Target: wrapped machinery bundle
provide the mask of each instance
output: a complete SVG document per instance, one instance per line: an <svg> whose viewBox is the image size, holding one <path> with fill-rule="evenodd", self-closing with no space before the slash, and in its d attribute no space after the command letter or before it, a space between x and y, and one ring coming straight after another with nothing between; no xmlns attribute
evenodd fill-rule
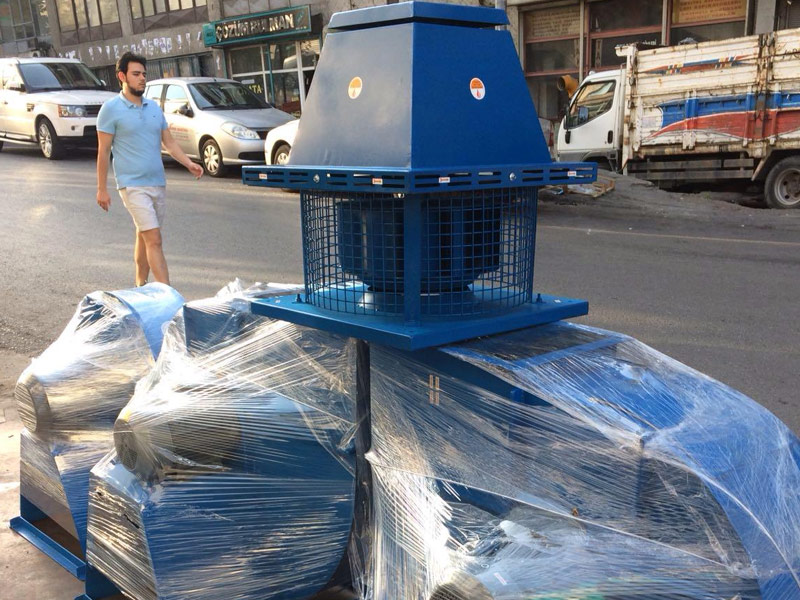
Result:
<svg viewBox="0 0 800 600"><path fill-rule="evenodd" d="M552 163L525 83L502 10L409 1L333 15L288 165L243 168L245 184L300 189L305 282L301 291L253 288L186 305L170 325L157 366L143 379L113 426L114 448L91 472L87 535L87 560L134 600L302 600L347 578L362 600L800 600L800 442L782 423L752 400L626 336L562 322L589 312L586 301L538 294L533 288L537 187L592 181L597 174L594 165Z"/></svg>
<svg viewBox="0 0 800 600"><path fill-rule="evenodd" d="M27 367L18 380L15 391L19 413L25 428L21 434L20 469L21 516L12 521L12 527L54 557L77 576L83 576L85 566L81 557L85 548L87 496L90 469L113 447L111 428L119 412L131 398L137 381L153 368L161 345L162 328L183 303L183 298L170 286L154 283L139 288L109 292L95 292L82 299L73 317L58 339ZM56 543L38 530L32 523L47 516L80 543L81 551L76 553L59 550Z"/></svg>
<svg viewBox="0 0 800 600"><path fill-rule="evenodd" d="M334 14L287 165L243 168L245 184L300 190L305 290L294 302L253 299L252 312L357 339L357 411L367 431L356 457L356 481L371 492L365 510L358 509L350 555L355 589L366 600L800 600L800 449L797 438L771 414L737 392L625 336L566 324L561 320L588 314L587 302L534 292L534 261L538 186L590 182L597 176L594 165L551 161L513 44L504 11L463 5L408 2Z"/></svg>
<svg viewBox="0 0 800 600"><path fill-rule="evenodd" d="M373 446L369 457L374 477L373 572L364 572L373 598L403 598L409 600L712 600L797 599L797 574L800 564L799 442L783 423L752 400L626 336L581 326L559 323L414 354L373 346L371 356Z"/></svg>
<svg viewBox="0 0 800 600"><path fill-rule="evenodd" d="M168 329L158 365L142 383L114 426L115 451L92 470L88 534L88 561L125 593L135 599L302 599L336 582L339 572L349 579L346 557L354 506L354 366L351 343L341 337L250 314L243 296L272 295L276 290L256 288L210 300L187 304Z"/></svg>

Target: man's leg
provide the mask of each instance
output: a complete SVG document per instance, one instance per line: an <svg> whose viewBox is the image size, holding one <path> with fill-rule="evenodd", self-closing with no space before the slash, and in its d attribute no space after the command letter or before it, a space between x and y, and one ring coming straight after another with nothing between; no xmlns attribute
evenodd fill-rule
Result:
<svg viewBox="0 0 800 600"><path fill-rule="evenodd" d="M141 232L137 231L136 236L134 250L135 272L135 285L138 286L144 285L147 281L150 269L147 256L145 240Z"/></svg>
<svg viewBox="0 0 800 600"><path fill-rule="evenodd" d="M160 228L155 228L149 230L140 232L145 245L147 261L154 277L155 281L169 285L169 275L166 260L163 253L162 244L162 240Z"/></svg>

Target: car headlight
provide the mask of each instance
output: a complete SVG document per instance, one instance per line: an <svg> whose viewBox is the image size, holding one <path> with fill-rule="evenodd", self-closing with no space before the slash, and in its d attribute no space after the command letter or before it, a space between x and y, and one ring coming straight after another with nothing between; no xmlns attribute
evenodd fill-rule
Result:
<svg viewBox="0 0 800 600"><path fill-rule="evenodd" d="M86 116L86 111L83 106L75 105L58 105L58 112L60 117L78 117L78 118Z"/></svg>
<svg viewBox="0 0 800 600"><path fill-rule="evenodd" d="M254 140L259 139L258 134L250 129L240 124L233 122L226 122L221 127L222 130L234 137L240 139L249 139Z"/></svg>

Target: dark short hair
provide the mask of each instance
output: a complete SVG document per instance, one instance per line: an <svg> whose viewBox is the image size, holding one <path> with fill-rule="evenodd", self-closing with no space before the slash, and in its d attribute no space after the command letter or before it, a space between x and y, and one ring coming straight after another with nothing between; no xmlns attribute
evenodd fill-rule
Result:
<svg viewBox="0 0 800 600"><path fill-rule="evenodd" d="M124 53L123 53L116 63L116 73L127 73L128 67L131 62L139 63L146 67L146 58L129 51Z"/></svg>

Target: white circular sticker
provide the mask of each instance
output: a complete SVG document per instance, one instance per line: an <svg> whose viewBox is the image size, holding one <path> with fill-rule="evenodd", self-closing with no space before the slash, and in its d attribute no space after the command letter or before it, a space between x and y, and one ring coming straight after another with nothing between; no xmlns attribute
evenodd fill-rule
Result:
<svg viewBox="0 0 800 600"><path fill-rule="evenodd" d="M477 78L473 78L470 82L470 91L473 97L478 100L482 100L485 96L486 92L484 84L481 79Z"/></svg>
<svg viewBox="0 0 800 600"><path fill-rule="evenodd" d="M351 79L348 88L348 94L351 99L356 99L360 94L362 90L362 81L360 77L355 77Z"/></svg>

